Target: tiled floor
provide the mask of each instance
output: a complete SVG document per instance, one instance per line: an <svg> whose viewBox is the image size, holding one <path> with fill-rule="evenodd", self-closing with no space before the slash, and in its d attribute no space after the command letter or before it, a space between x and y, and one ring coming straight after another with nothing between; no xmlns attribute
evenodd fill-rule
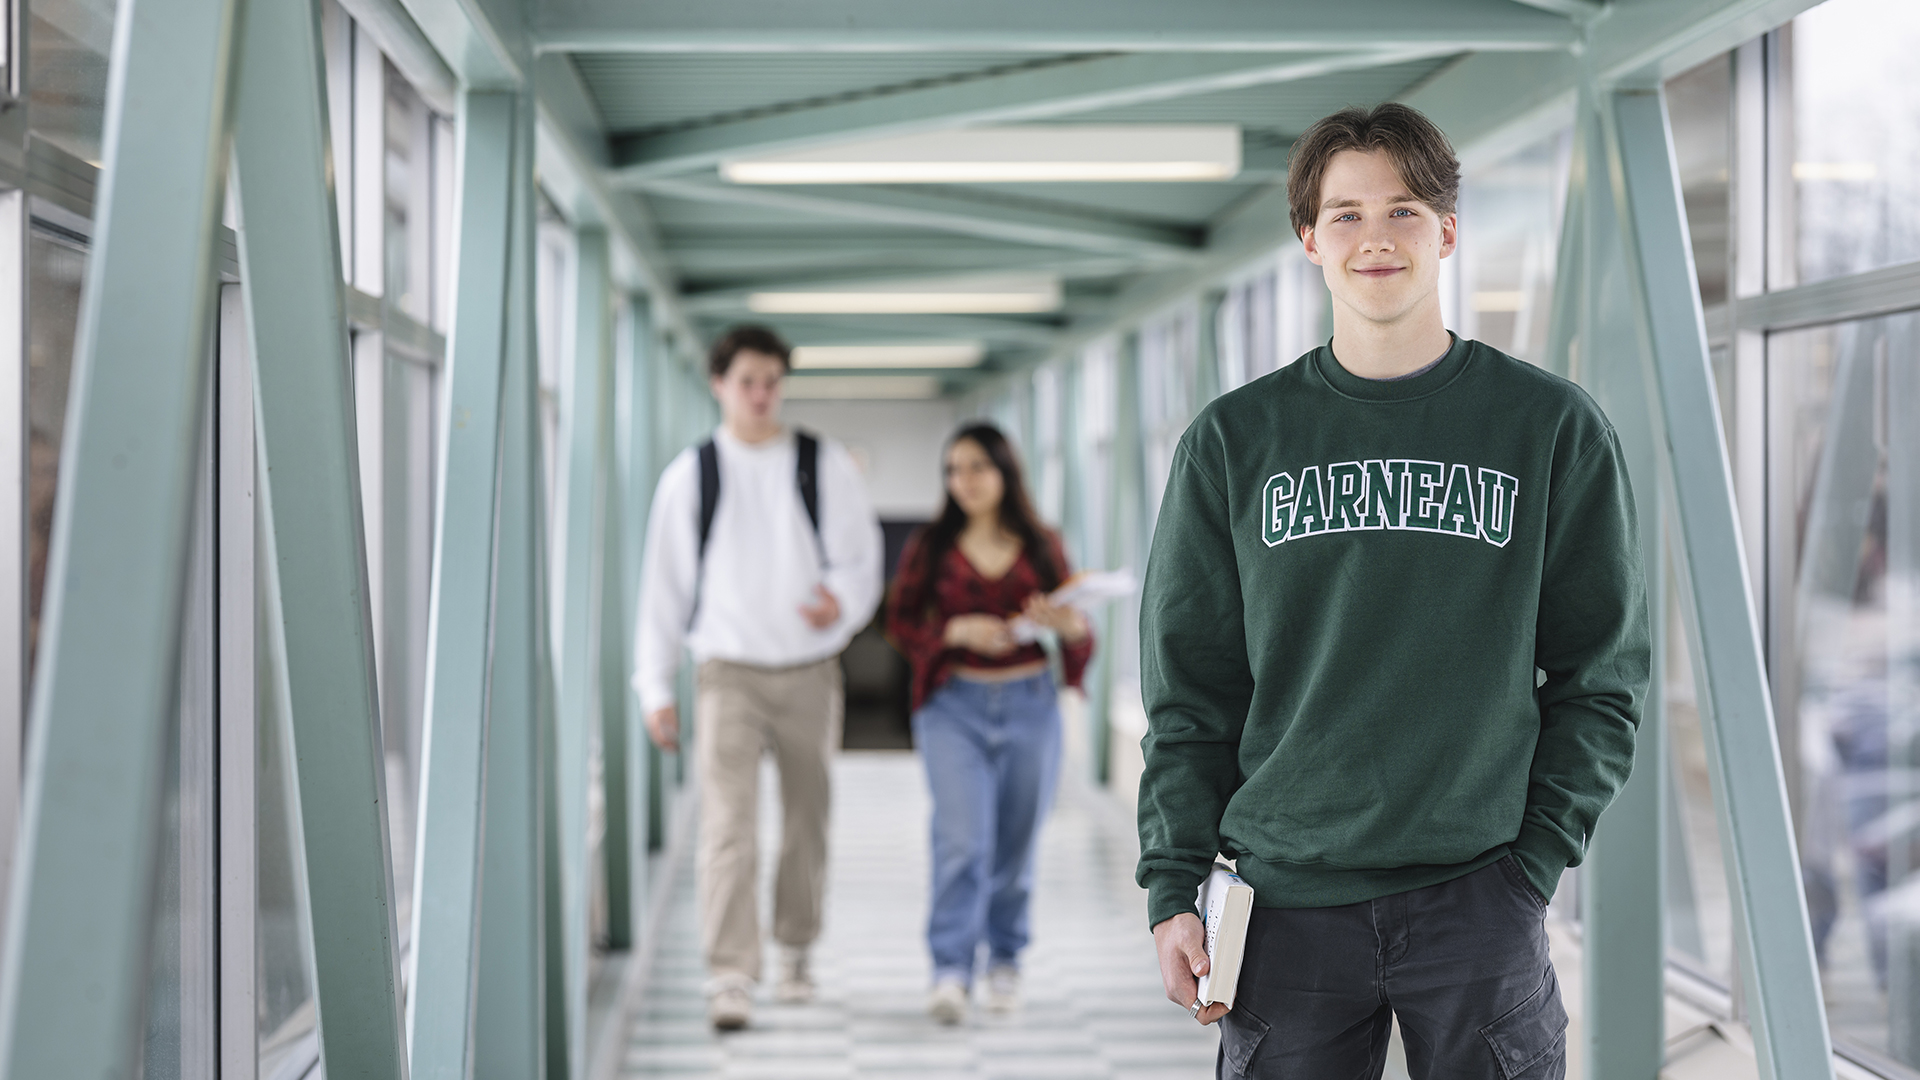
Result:
<svg viewBox="0 0 1920 1080"><path fill-rule="evenodd" d="M1035 940L1026 957L1026 1006L1009 1017L979 1013L957 1029L938 1026L923 1011L930 968L924 946L927 797L917 758L905 753L868 752L843 755L836 767L836 800L825 934L815 950L819 1000L808 1006L777 1006L763 993L751 1029L718 1037L706 1026L691 867L681 866L667 928L629 1032L624 1074L629 1077L712 1077L805 1080L851 1077L908 1080L1065 1080L1193 1080L1212 1076L1217 1037L1164 998L1144 917L1143 894L1130 881L1134 853L1126 821L1086 794L1064 789L1045 828L1033 914Z"/></svg>

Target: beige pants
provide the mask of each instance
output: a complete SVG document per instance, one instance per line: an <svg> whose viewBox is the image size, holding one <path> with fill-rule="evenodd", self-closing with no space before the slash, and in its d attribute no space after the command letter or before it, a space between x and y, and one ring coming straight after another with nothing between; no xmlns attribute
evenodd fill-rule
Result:
<svg viewBox="0 0 1920 1080"><path fill-rule="evenodd" d="M830 795L829 762L840 741L843 718L842 674L837 657L793 668L770 668L713 660L698 667L694 745L700 788L700 826L697 879L709 978L719 980L743 977L757 981L761 973L761 934L757 899L759 766L763 754L771 753L777 768L782 809L782 840L773 894L773 934L782 945L809 946L820 933Z"/></svg>

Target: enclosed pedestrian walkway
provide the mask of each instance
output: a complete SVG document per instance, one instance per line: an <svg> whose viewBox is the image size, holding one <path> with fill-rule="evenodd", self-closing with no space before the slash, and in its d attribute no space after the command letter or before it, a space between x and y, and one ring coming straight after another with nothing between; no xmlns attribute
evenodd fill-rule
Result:
<svg viewBox="0 0 1920 1080"><path fill-rule="evenodd" d="M817 1003L762 1006L744 1033L706 1029L691 867L692 760L649 743L630 679L646 522L660 471L715 425L703 353L733 323L760 321L797 346L783 416L847 447L886 532L889 556L942 505L942 440L964 420L994 420L1024 459L1037 510L1079 567L1141 571L1178 439L1207 403L1287 365L1333 332L1325 280L1289 229L1285 172L1295 138L1334 109L1398 100L1431 116L1461 157L1460 250L1441 265L1445 325L1582 386L1611 418L1633 481L1657 647L1633 776L1552 901L1548 924L1570 1013L1570 1074L1589 1080L1920 1080L1920 213L1920 7L1909 0L703 0L19 0L0 9L0 1079L607 1080L625 1076L1196 1077L1211 1075L1215 1038L1163 997L1131 863L1143 709L1135 600L1100 610L1085 694L1067 694L1067 780L1046 828L1025 1008L943 1029L926 1017L926 793L908 731L905 662L873 624L840 657L847 698Z"/></svg>

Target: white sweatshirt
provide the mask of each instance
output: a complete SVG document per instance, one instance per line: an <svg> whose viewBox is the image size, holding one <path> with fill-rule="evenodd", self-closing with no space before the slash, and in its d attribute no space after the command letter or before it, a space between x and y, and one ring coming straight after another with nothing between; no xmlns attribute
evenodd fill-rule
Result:
<svg viewBox="0 0 1920 1080"><path fill-rule="evenodd" d="M675 702L675 681L684 645L697 661L717 659L768 667L796 666L835 656L872 617L882 591L882 534L852 457L839 443L820 436L817 476L821 524L817 539L797 487L797 443L790 429L765 443L745 444L721 428L715 434L721 488L703 565L699 553L699 469L697 447L682 451L663 471L652 502L642 572L633 685L648 713ZM815 601L814 586L823 584L840 605L839 621L820 631L810 627L799 609Z"/></svg>

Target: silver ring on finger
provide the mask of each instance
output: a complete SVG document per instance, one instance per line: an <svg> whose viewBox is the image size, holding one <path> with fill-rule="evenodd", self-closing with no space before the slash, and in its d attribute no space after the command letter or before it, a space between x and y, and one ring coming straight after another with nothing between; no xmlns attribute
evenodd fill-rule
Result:
<svg viewBox="0 0 1920 1080"><path fill-rule="evenodd" d="M1203 1004L1200 999L1196 998L1189 1007L1189 1012L1196 1020L1203 1007Z"/></svg>

